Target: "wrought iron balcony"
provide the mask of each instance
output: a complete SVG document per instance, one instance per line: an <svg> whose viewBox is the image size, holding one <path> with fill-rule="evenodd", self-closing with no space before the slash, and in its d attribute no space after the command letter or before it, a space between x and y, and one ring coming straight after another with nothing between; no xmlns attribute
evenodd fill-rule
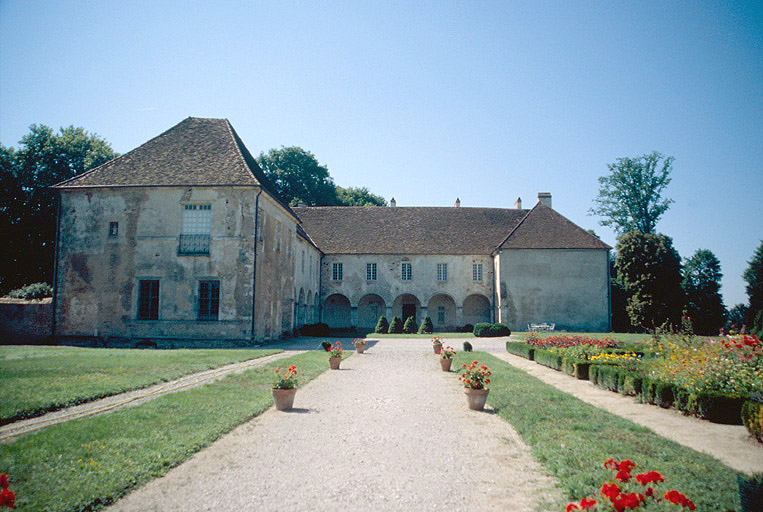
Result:
<svg viewBox="0 0 763 512"><path fill-rule="evenodd" d="M178 255L208 255L210 246L210 235L206 234L181 234L179 240Z"/></svg>

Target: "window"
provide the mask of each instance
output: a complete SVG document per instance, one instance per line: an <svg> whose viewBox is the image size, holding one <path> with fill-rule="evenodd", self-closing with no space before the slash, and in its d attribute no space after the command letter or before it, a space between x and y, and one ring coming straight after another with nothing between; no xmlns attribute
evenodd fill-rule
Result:
<svg viewBox="0 0 763 512"><path fill-rule="evenodd" d="M481 264L473 264L473 281L477 281L482 282L483 280L483 265Z"/></svg>
<svg viewBox="0 0 763 512"><path fill-rule="evenodd" d="M108 236L110 237L114 237L118 236L118 222L110 222L109 225L109 229Z"/></svg>
<svg viewBox="0 0 763 512"><path fill-rule="evenodd" d="M438 306L437 310L437 314L438 324L444 324L446 319L445 306Z"/></svg>
<svg viewBox="0 0 763 512"><path fill-rule="evenodd" d="M335 281L342 281L343 275L342 263L334 263L333 265L332 280Z"/></svg>
<svg viewBox="0 0 763 512"><path fill-rule="evenodd" d="M139 280L137 319L141 320L158 320L159 302L159 280Z"/></svg>
<svg viewBox="0 0 763 512"><path fill-rule="evenodd" d="M280 251L281 243L281 226L282 226L280 221L276 221L275 239L275 249L276 251Z"/></svg>
<svg viewBox="0 0 763 512"><path fill-rule="evenodd" d="M367 280L370 281L375 281L377 278L377 264L375 263L367 263Z"/></svg>
<svg viewBox="0 0 763 512"><path fill-rule="evenodd" d="M197 254L209 254L211 226L211 204L185 204L183 211L183 225L181 233L178 254L194 255Z"/></svg>
<svg viewBox="0 0 763 512"><path fill-rule="evenodd" d="M412 279L412 268L411 263L402 263L401 270L401 279L404 281L411 281Z"/></svg>
<svg viewBox="0 0 763 512"><path fill-rule="evenodd" d="M197 319L201 321L217 321L219 313L220 282L216 280L200 281L199 286L198 312Z"/></svg>
<svg viewBox="0 0 763 512"><path fill-rule="evenodd" d="M437 266L437 281L442 282L447 281L447 264L445 263L438 263Z"/></svg>

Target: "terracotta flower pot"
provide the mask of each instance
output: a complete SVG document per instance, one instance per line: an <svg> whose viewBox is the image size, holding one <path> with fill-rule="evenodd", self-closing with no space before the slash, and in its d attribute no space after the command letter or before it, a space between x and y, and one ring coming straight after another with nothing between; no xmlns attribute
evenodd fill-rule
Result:
<svg viewBox="0 0 763 512"><path fill-rule="evenodd" d="M447 358L441 358L439 359L442 371L449 372L453 361L453 359Z"/></svg>
<svg viewBox="0 0 763 512"><path fill-rule="evenodd" d="M440 354L442 348L442 344L440 343L437 343L433 344L433 349L435 354Z"/></svg>
<svg viewBox="0 0 763 512"><path fill-rule="evenodd" d="M275 405L276 409L281 411L288 410L292 408L297 388L286 389L272 388L272 392Z"/></svg>
<svg viewBox="0 0 763 512"><path fill-rule="evenodd" d="M466 395L469 409L473 410L482 411L485 405L487 396L489 392L489 389L479 389L463 388Z"/></svg>
<svg viewBox="0 0 763 512"><path fill-rule="evenodd" d="M356 343L355 346L356 352L360 354L364 353L364 352L366 345L365 343Z"/></svg>
<svg viewBox="0 0 763 512"><path fill-rule="evenodd" d="M340 364L343 358L339 357L329 357L329 361L330 369L333 370L337 370L340 368Z"/></svg>

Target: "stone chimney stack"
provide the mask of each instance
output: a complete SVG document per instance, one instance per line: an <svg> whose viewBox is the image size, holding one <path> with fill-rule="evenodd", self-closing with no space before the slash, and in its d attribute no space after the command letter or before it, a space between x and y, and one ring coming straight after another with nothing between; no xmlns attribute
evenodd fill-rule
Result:
<svg viewBox="0 0 763 512"><path fill-rule="evenodd" d="M396 202L394 198L395 197L391 198L390 203L390 207L396 207Z"/></svg>
<svg viewBox="0 0 763 512"><path fill-rule="evenodd" d="M552 208L552 198L551 193L543 192L539 192L538 195L538 201L543 203L550 208Z"/></svg>
<svg viewBox="0 0 763 512"><path fill-rule="evenodd" d="M457 198L454 205L455 208L460 208L461 203L459 198Z"/></svg>
<svg viewBox="0 0 763 512"><path fill-rule="evenodd" d="M517 209L522 209L522 202L521 197L518 197L516 201L515 200L514 208Z"/></svg>

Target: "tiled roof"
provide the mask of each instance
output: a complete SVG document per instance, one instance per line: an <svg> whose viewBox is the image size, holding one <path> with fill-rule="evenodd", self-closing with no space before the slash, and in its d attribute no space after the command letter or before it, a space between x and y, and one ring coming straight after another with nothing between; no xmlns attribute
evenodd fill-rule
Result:
<svg viewBox="0 0 763 512"><path fill-rule="evenodd" d="M528 210L486 208L420 207L307 207L293 208L305 230L320 249L326 254L490 254L526 214Z"/></svg>
<svg viewBox="0 0 763 512"><path fill-rule="evenodd" d="M163 133L125 154L87 172L55 186L62 189L87 187L209 185L263 185L273 191L263 174L227 119L210 119L189 117Z"/></svg>
<svg viewBox="0 0 763 512"><path fill-rule="evenodd" d="M507 236L500 245L499 249L611 249L611 247L578 226L540 201L526 216Z"/></svg>

